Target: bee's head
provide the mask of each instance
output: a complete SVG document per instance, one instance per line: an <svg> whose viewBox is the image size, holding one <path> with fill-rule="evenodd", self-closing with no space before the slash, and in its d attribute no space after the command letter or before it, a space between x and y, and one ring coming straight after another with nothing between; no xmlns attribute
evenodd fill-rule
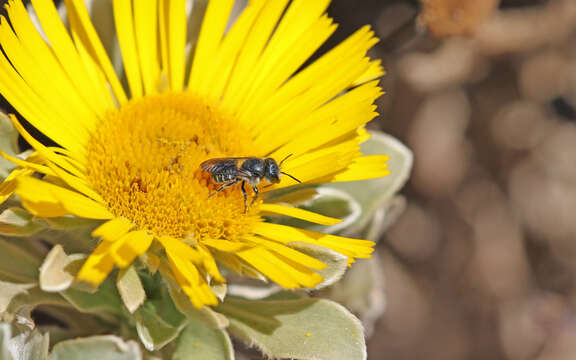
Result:
<svg viewBox="0 0 576 360"><path fill-rule="evenodd" d="M274 159L270 158L266 158L264 162L265 162L264 167L264 177L271 183L279 183L280 181L280 168L276 161Z"/></svg>
<svg viewBox="0 0 576 360"><path fill-rule="evenodd" d="M280 183L280 175L283 174L288 176L293 179L299 183L301 183L301 181L291 175L281 171L280 167L284 161L293 154L290 154L280 162L280 166L273 158L266 158L265 160L264 175L267 180L271 183Z"/></svg>

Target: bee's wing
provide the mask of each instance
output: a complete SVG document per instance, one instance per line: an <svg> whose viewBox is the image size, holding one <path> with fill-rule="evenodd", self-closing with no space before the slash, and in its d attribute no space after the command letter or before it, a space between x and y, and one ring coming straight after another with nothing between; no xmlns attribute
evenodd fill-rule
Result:
<svg viewBox="0 0 576 360"><path fill-rule="evenodd" d="M233 166L234 165L234 161L230 158L213 158L215 159L210 159L205 161L200 164L200 168L205 171L212 173L216 171L218 169L225 165L229 167L230 162Z"/></svg>
<svg viewBox="0 0 576 360"><path fill-rule="evenodd" d="M201 169L208 172L212 174L231 175L245 175L243 170L238 167L238 161L244 158L235 158L231 157L229 158L218 158L212 159L205 161L200 165Z"/></svg>

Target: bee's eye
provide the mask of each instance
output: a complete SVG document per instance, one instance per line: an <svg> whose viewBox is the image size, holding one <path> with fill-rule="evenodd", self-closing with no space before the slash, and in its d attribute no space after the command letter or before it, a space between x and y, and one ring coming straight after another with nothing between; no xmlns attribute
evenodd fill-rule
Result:
<svg viewBox="0 0 576 360"><path fill-rule="evenodd" d="M269 169L269 173L270 175L274 175L278 173L278 167L274 164L270 164Z"/></svg>
<svg viewBox="0 0 576 360"><path fill-rule="evenodd" d="M265 172L267 177L272 178L274 178L278 176L278 173L279 169L276 163L271 159L267 159L266 162L266 170Z"/></svg>

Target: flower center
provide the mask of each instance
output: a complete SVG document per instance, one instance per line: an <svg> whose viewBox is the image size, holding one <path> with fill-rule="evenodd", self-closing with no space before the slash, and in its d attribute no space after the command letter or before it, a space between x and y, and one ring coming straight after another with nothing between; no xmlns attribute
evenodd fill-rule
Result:
<svg viewBox="0 0 576 360"><path fill-rule="evenodd" d="M204 239L233 239L250 231L251 226L258 220L258 200L245 212L243 196L237 184L209 198L212 193L222 185L214 183L209 174L200 169L200 164L209 158L240 156L255 156L254 150L250 151L251 140L232 119L189 93L150 96L131 101L106 116L91 139L88 148L88 177L94 188L102 196L113 213L131 220L141 229L149 230L157 236L167 235L194 242ZM249 205L253 195L251 190L247 187Z"/></svg>

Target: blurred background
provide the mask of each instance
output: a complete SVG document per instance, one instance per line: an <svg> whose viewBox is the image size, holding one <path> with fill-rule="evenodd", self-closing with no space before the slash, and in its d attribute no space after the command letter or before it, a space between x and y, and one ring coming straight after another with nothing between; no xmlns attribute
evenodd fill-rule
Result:
<svg viewBox="0 0 576 360"><path fill-rule="evenodd" d="M334 0L328 12L341 26L325 48L331 47L364 24L371 24L381 40L370 56L382 59L388 73L381 83L387 94L379 100L379 117L370 126L394 135L414 150L415 164L410 182L403 191L408 207L378 245L386 287L386 313L377 322L368 344L370 359L413 360L576 360L576 106L576 0Z"/></svg>
<svg viewBox="0 0 576 360"><path fill-rule="evenodd" d="M576 359L576 153L576 1L572 0L388 0L335 0L329 12L341 25L341 37L366 23L371 23L381 40L371 55L382 59L388 73L382 84L387 93L379 102L380 117L371 125L399 138L414 151L415 164L411 179L403 192L407 200L406 210L377 246L384 269L387 303L385 315L378 321L369 343L369 359L418 360Z"/></svg>

